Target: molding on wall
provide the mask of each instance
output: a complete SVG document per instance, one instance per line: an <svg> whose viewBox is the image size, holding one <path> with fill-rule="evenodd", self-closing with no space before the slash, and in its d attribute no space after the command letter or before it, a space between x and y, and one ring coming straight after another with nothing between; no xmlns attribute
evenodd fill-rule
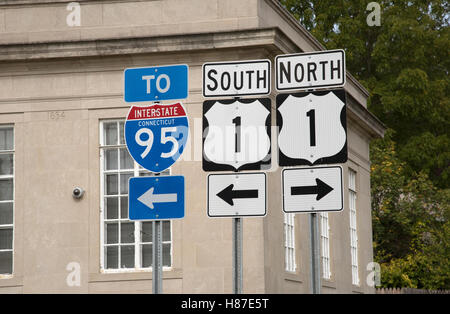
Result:
<svg viewBox="0 0 450 314"><path fill-rule="evenodd" d="M72 2L77 2L82 4L85 3L115 3L134 2L157 1L159 0L0 0L0 7L7 7L22 6L51 5L55 5L67 3L68 4Z"/></svg>
<svg viewBox="0 0 450 314"><path fill-rule="evenodd" d="M292 51L297 47L279 28L265 28L226 32L189 34L138 38L122 38L87 41L76 41L6 45L0 45L0 63L9 63L38 60L38 61L67 58L99 57L161 53L175 53L183 51L209 51L213 49L237 49L259 47L268 51L274 56L280 52ZM356 123L373 138L382 137L386 128L381 122L351 95L348 92L348 117ZM357 83L356 87L351 79L347 84L352 84L361 94L365 91Z"/></svg>

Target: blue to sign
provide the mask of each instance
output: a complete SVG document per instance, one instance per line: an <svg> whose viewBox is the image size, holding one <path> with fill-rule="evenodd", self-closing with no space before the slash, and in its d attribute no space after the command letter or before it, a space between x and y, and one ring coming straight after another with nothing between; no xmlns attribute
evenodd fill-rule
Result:
<svg viewBox="0 0 450 314"><path fill-rule="evenodd" d="M159 173L168 168L179 159L186 145L189 131L187 114L181 103L167 105L135 106L131 107L125 123L125 139L128 151L134 160L143 167L152 172Z"/></svg>
<svg viewBox="0 0 450 314"><path fill-rule="evenodd" d="M132 68L124 70L124 100L127 102L147 102L167 100L175 100L186 99L188 96L188 65L173 65L171 66L164 66L140 68Z"/></svg>
<svg viewBox="0 0 450 314"><path fill-rule="evenodd" d="M185 187L185 181L183 176L157 176L153 177L134 177L129 179L129 220L163 220L183 218L185 211L185 201L184 197Z"/></svg>

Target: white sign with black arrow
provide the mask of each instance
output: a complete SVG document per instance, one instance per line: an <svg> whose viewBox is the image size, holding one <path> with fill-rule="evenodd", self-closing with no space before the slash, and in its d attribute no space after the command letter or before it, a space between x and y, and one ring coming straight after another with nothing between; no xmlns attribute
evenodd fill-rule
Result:
<svg viewBox="0 0 450 314"><path fill-rule="evenodd" d="M341 166L327 166L325 167L291 168L283 170L282 178L283 194L283 209L285 213L302 212L340 211L343 210L343 171Z"/></svg>
<svg viewBox="0 0 450 314"><path fill-rule="evenodd" d="M266 177L265 173L251 173L239 174L212 174L208 176L208 217L230 217L253 216L265 216L267 208L266 199Z"/></svg>

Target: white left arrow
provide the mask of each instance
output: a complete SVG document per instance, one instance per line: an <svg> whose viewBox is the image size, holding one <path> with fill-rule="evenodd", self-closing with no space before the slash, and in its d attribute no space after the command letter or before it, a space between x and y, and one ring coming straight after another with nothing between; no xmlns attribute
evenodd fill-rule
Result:
<svg viewBox="0 0 450 314"><path fill-rule="evenodd" d="M154 194L154 187L152 187L138 198L138 202L139 201L151 209L155 208L153 203L164 203L177 202L177 194L173 193L174 194Z"/></svg>

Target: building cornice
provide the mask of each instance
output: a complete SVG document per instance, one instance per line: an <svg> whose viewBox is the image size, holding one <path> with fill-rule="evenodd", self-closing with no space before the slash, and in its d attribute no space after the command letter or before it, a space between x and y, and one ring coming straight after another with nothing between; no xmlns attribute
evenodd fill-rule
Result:
<svg viewBox="0 0 450 314"><path fill-rule="evenodd" d="M40 60L71 58L147 54L152 53L174 53L184 51L207 51L213 49L248 48L263 47L273 56L288 51L294 51L299 48L278 28L267 28L225 32L188 34L178 35L131 38L117 38L87 41L75 41L0 45L0 68L3 63L9 63ZM349 116L357 122L372 137L383 137L385 129L384 125L360 103L355 100L348 104ZM355 84L352 79L346 84Z"/></svg>

